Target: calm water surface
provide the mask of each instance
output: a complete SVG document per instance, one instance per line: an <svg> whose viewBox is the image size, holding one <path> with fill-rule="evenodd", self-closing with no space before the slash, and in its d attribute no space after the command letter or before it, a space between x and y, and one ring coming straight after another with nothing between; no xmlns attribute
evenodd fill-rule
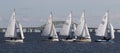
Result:
<svg viewBox="0 0 120 53"><path fill-rule="evenodd" d="M92 42L88 43L82 42L54 42L46 41L42 41L43 38L41 38L40 33L25 33L25 36L26 40L25 38L24 43L12 43L4 42L4 38L3 37L4 33L0 33L0 53L120 53L120 33L115 33L116 37L117 38L113 41L115 42L109 43L111 42L100 42L102 43L98 42L94 42L94 41L96 37L94 37L94 33L91 33L92 37L93 41L92 39Z"/></svg>

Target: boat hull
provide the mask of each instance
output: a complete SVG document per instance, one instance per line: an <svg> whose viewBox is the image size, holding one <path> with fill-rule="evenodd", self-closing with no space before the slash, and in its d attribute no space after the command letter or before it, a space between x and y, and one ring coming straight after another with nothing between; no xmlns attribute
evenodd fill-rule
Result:
<svg viewBox="0 0 120 53"><path fill-rule="evenodd" d="M112 42L112 40L108 40L98 39L99 40L95 40L95 42Z"/></svg>
<svg viewBox="0 0 120 53"><path fill-rule="evenodd" d="M73 41L77 39L61 39L61 41L73 42Z"/></svg>
<svg viewBox="0 0 120 53"><path fill-rule="evenodd" d="M18 39L16 40L4 40L7 42L18 42L23 43L24 42L23 39Z"/></svg>
<svg viewBox="0 0 120 53"><path fill-rule="evenodd" d="M59 39L52 39L49 41L59 41Z"/></svg>
<svg viewBox="0 0 120 53"><path fill-rule="evenodd" d="M73 41L76 42L91 42L91 39L85 39L79 40L81 39L77 39Z"/></svg>

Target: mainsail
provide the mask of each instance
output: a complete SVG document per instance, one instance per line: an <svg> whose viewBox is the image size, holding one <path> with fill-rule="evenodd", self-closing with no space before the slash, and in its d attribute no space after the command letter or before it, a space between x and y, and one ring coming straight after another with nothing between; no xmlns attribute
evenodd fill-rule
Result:
<svg viewBox="0 0 120 53"><path fill-rule="evenodd" d="M81 18L80 17L80 22L79 22L77 27L74 33L75 36L81 36L82 35L85 22L85 18L84 20L85 15L83 11Z"/></svg>
<svg viewBox="0 0 120 53"><path fill-rule="evenodd" d="M9 26L8 24L7 31L5 33L5 37L16 37L17 36L16 25L15 13L15 9L10 19Z"/></svg>
<svg viewBox="0 0 120 53"><path fill-rule="evenodd" d="M68 36L70 31L71 21L72 17L71 19L72 15L72 13L70 13L69 16L63 25L63 27L60 31L60 35L67 35Z"/></svg>
<svg viewBox="0 0 120 53"><path fill-rule="evenodd" d="M42 35L44 36L46 36L50 35L51 28L52 24L52 13L51 13L48 19L48 21L43 30Z"/></svg>
<svg viewBox="0 0 120 53"><path fill-rule="evenodd" d="M105 36L106 28L107 30L108 18L108 12L106 12L102 20L102 21L99 26L96 33L97 36Z"/></svg>
<svg viewBox="0 0 120 53"><path fill-rule="evenodd" d="M24 35L22 30L22 26L19 22L18 24L15 18L15 9L14 11L11 18L10 19L9 26L8 24L7 31L5 33L5 37L17 38L21 38L24 39ZM17 34L17 23L19 27L18 27L20 30L20 35Z"/></svg>

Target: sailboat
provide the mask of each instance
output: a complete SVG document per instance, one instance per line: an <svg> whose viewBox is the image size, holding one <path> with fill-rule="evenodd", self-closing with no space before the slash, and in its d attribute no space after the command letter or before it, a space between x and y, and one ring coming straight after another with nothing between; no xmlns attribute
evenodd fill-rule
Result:
<svg viewBox="0 0 120 53"><path fill-rule="evenodd" d="M15 14L15 8L14 11L10 20L9 24L5 33L5 36L6 40L4 41L13 42L23 42L24 38L25 38L23 33L22 26L19 22L16 21ZM17 26L19 28L20 34L17 33Z"/></svg>
<svg viewBox="0 0 120 53"><path fill-rule="evenodd" d="M52 12L49 17L48 21L43 30L42 35L45 36L49 36L48 40L53 41L59 41L59 39L54 25L52 22Z"/></svg>
<svg viewBox="0 0 120 53"><path fill-rule="evenodd" d="M97 42L104 42L111 41L115 38L114 35L114 30L113 26L110 22L108 16L108 11L107 11L104 16L101 23L100 24L96 32L96 36L100 36L104 38L102 39L94 40Z"/></svg>
<svg viewBox="0 0 120 53"><path fill-rule="evenodd" d="M67 36L67 38L65 39L61 39L61 41L73 41L74 40L71 36L73 35L70 35L71 26L72 16L72 12L71 12L63 25L62 29L60 31L59 35Z"/></svg>
<svg viewBox="0 0 120 53"><path fill-rule="evenodd" d="M78 25L74 33L75 39L77 39L73 41L87 42L91 42L91 38L89 32L85 18L85 12L83 12L79 23L78 24Z"/></svg>
<svg viewBox="0 0 120 53"><path fill-rule="evenodd" d="M51 39L53 41L59 41L59 39L55 28L54 24L52 24L51 31L49 39Z"/></svg>

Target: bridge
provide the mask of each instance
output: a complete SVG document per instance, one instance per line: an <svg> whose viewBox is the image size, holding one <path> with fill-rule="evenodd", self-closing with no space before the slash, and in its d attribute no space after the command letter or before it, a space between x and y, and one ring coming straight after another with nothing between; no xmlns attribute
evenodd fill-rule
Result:
<svg viewBox="0 0 120 53"><path fill-rule="evenodd" d="M42 28L46 25L41 25L43 26L35 27L25 27L21 28L23 29L23 32L42 32L40 31L44 29ZM64 23L64 21L53 21L53 23L54 23L56 28L61 28ZM95 32L97 28L89 27L88 28L90 32ZM0 28L0 32L5 32L7 28ZM120 32L120 29L115 29L114 28L115 32ZM19 28L17 28L17 32L19 32ZM75 23L71 23L74 24L75 24ZM77 25L78 24L76 24L76 25Z"/></svg>

